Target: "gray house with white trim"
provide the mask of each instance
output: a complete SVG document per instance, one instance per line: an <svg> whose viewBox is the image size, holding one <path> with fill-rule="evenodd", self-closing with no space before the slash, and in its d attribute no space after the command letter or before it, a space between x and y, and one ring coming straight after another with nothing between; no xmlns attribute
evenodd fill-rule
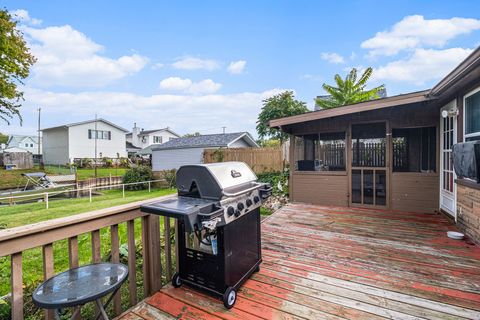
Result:
<svg viewBox="0 0 480 320"><path fill-rule="evenodd" d="M173 139L162 144L152 146L152 167L153 171L158 171L176 169L183 165L203 163L203 151L208 149L231 148L244 148L259 147L251 135L247 132L239 132L237 133L231 133L203 135Z"/></svg>

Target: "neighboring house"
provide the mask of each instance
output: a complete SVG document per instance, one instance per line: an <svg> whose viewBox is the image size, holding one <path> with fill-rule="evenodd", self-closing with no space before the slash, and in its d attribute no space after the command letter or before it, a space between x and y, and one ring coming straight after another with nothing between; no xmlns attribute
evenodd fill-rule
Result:
<svg viewBox="0 0 480 320"><path fill-rule="evenodd" d="M10 135L8 139L8 140L6 148L15 148L22 149L33 154L33 155L37 155L39 154L38 145L38 136L20 135ZM42 154L42 149L40 143L40 154Z"/></svg>
<svg viewBox="0 0 480 320"><path fill-rule="evenodd" d="M125 134L127 130L104 119L97 119L74 123L43 129L43 160L45 164L65 164L72 163L75 158L102 158L104 157L111 158L127 157ZM97 149L95 154L95 144Z"/></svg>
<svg viewBox="0 0 480 320"><path fill-rule="evenodd" d="M180 136L169 128L156 129L150 130L146 130L139 128L135 122L132 131L126 134L126 145L129 156L135 154L139 151L148 147L155 144L161 144L169 141L170 139L179 138ZM145 151L141 154L151 154L150 147Z"/></svg>
<svg viewBox="0 0 480 320"><path fill-rule="evenodd" d="M173 169L177 169L183 165L203 163L203 152L207 149L230 148L236 148L259 147L251 135L247 132L240 132L238 133L212 134L208 135L203 135L173 139L160 145L152 146L152 167L153 171L157 171Z"/></svg>
<svg viewBox="0 0 480 320"><path fill-rule="evenodd" d="M328 110L321 110L270 121L270 126L291 134L290 154L291 171L290 176L290 198L295 201L325 205L357 207L369 207L393 210L433 213L441 211L455 219L471 238L480 243L480 184L464 179L456 179L452 162L452 145L458 142L480 139L480 47L430 90L410 93L340 107Z"/></svg>

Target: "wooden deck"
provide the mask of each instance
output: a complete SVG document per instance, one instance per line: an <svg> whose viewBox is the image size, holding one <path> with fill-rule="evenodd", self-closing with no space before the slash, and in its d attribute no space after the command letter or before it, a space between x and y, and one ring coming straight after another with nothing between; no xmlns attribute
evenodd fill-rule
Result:
<svg viewBox="0 0 480 320"><path fill-rule="evenodd" d="M449 240L446 236L446 230L456 230L453 224L441 215L419 214L366 209L327 207L299 204L291 204L278 211L262 224L263 260L260 272L252 276L240 290L235 307L227 312L220 301L184 286L178 289L166 287L125 314L122 319L360 319L480 319L480 248L462 241Z"/></svg>

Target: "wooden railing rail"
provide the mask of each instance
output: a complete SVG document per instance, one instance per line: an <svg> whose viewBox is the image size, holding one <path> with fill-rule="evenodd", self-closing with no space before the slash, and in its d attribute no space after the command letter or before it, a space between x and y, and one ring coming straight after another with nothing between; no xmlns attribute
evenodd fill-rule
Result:
<svg viewBox="0 0 480 320"><path fill-rule="evenodd" d="M43 278L46 279L54 275L54 258L53 243L67 239L68 245L68 262L69 268L79 267L79 236L85 234L91 234L91 262L100 262L102 258L100 230L108 227L110 231L110 262L120 262L120 248L119 225L125 223L128 252L129 281L128 285L129 297L128 302L130 306L137 304L136 243L140 243L135 238L135 219L141 218L141 235L143 279L143 291L145 297L159 290L162 285L162 276L166 282L171 278L172 261L172 250L177 249L170 244L171 235L169 218L163 218L163 229L159 216L145 214L139 209L142 204L157 201L171 196L135 202L118 206L23 226L0 231L0 257L10 256L11 266L11 319L24 319L24 290L22 253L26 250L42 247L43 271ZM113 310L115 315L121 314L121 296L118 292L113 301ZM53 319L53 312L45 311L45 319ZM162 267L162 256L166 264ZM164 245L162 250L162 239L164 239Z"/></svg>

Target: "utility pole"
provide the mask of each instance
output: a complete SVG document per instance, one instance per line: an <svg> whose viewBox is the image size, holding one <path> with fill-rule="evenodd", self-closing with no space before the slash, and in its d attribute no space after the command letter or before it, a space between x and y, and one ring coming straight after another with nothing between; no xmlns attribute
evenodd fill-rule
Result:
<svg viewBox="0 0 480 320"><path fill-rule="evenodd" d="M41 124L41 107L39 107L38 110L38 139L37 144L38 142L38 153L39 165L41 168L42 164L43 160L44 159L40 160L41 150L41 128L40 130Z"/></svg>
<svg viewBox="0 0 480 320"><path fill-rule="evenodd" d="M223 134L225 134L226 130L226 126L224 126L222 127L223 131Z"/></svg>
<svg viewBox="0 0 480 320"><path fill-rule="evenodd" d="M95 114L95 128L94 137L95 153L94 166L95 174L95 178L97 178L97 139L98 135L97 126L97 114Z"/></svg>

